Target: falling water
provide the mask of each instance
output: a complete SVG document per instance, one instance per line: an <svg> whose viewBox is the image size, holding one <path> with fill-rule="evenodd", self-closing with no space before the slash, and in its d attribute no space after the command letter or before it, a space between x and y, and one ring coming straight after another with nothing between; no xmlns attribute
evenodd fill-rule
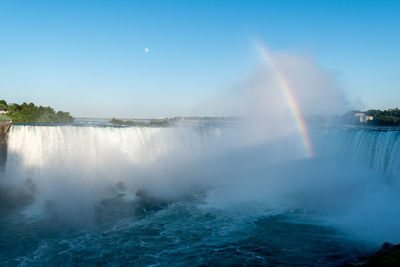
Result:
<svg viewBox="0 0 400 267"><path fill-rule="evenodd" d="M373 249L384 241L398 242L400 234L397 226L400 202L399 188L395 183L399 173L400 131L346 128L312 129L311 135L315 151L314 159L305 158L301 141L295 134L254 143L246 140L246 127L196 124L170 127L115 127L85 124L77 126L43 126L15 125L9 133L8 156L5 173L1 174L0 235L0 248L0 262L11 265L60 264L76 265L84 262L89 265L114 263L146 265L157 264L192 265L211 264L223 262L256 265L273 264L339 265Z"/></svg>
<svg viewBox="0 0 400 267"><path fill-rule="evenodd" d="M318 152L321 156L333 158L343 158L365 165L372 169L386 174L394 179L400 175L400 131L396 128L391 129L361 128L354 128L349 127L345 128L335 128L315 131L315 140L318 144L319 151Z"/></svg>

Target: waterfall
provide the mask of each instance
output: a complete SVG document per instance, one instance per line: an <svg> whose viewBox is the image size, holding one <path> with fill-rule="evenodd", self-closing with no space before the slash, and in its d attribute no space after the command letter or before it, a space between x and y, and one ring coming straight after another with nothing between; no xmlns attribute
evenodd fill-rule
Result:
<svg viewBox="0 0 400 267"><path fill-rule="evenodd" d="M314 131L313 137L316 144L318 154L323 157L344 159L353 161L367 166L376 171L381 172L393 177L400 175L400 131L393 129L389 130L360 128L338 128L334 129L329 129Z"/></svg>
<svg viewBox="0 0 400 267"><path fill-rule="evenodd" d="M6 169L28 169L32 171L41 172L52 170L74 171L78 170L87 171L95 169L99 172L115 167L120 167L124 165L139 166L148 166L177 157L185 159L216 149L221 150L222 144L231 146L235 143L233 135L227 133L232 132L232 128L227 129L222 127L169 127L165 128L141 127L55 126L39 126L19 125L13 126L9 134L8 147L8 158ZM313 143L315 147L316 157L325 158L350 160L367 166L374 170L393 176L400 176L400 131L359 128L332 128L328 129L313 129L312 134Z"/></svg>
<svg viewBox="0 0 400 267"><path fill-rule="evenodd" d="M68 223L90 223L111 218L124 219L136 207L142 207L141 196L148 194L155 203L179 203L191 200L205 208L224 210L230 207L243 207L242 211L257 215L273 212L277 214L295 211L327 222L357 236L380 242L398 240L400 233L398 229L400 194L400 187L385 179L396 178L400 173L400 131L359 128L316 128L311 131L315 158L305 157L301 140L295 136L288 136L257 143L246 141L247 127L231 127L198 125L169 127L54 126L14 125L9 133L7 162L5 173L1 173L0 186L7 192L18 192L18 196L9 198L27 200L20 205L23 215L33 219L50 217Z"/></svg>
<svg viewBox="0 0 400 267"><path fill-rule="evenodd" d="M145 168L155 168L172 160L184 161L211 150L222 141L223 129L216 127L168 127L164 128L148 127L104 127L90 126L86 127L74 126L41 126L20 125L13 126L9 134L8 147L8 158L5 171L12 176L17 177L44 179L43 177L55 176L60 175L69 179L76 177L80 179L98 179L103 176L109 179L120 179L120 176L126 176Z"/></svg>

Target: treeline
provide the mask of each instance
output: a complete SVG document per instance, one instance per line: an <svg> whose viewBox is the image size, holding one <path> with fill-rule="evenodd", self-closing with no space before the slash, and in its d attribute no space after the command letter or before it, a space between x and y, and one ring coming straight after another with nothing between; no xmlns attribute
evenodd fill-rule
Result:
<svg viewBox="0 0 400 267"><path fill-rule="evenodd" d="M396 125L400 125L400 109L396 108L395 109L391 109L380 111L382 110L369 110L364 113L369 116L373 116L373 120L369 121L368 120L368 124L375 125L392 125L390 126Z"/></svg>
<svg viewBox="0 0 400 267"><path fill-rule="evenodd" d="M28 104L24 102L23 104L10 104L9 106L5 100L0 100L0 110L4 110L7 111L6 117L7 115L13 123L66 123L71 122L75 119L67 112L60 111L56 112L53 108L49 107L37 106L35 104L31 103Z"/></svg>
<svg viewBox="0 0 400 267"><path fill-rule="evenodd" d="M342 121L346 123L357 124L364 123L368 125L377 126L400 126L400 109L396 108L394 109L382 110L378 110L374 109L365 111L364 112L360 111L350 111L346 113L342 116ZM360 117L356 117L356 113L363 114L366 116L372 116L372 119L369 119L363 122L360 122Z"/></svg>
<svg viewBox="0 0 400 267"><path fill-rule="evenodd" d="M166 119L156 120L158 119L153 119L149 121L128 120L123 120L114 118L109 121L110 125L111 124L126 126L157 126L161 127L170 126L170 121Z"/></svg>

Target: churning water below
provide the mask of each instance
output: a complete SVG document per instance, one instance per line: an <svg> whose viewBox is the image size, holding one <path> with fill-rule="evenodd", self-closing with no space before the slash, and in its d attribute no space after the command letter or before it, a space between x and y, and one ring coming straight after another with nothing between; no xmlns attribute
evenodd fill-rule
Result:
<svg viewBox="0 0 400 267"><path fill-rule="evenodd" d="M293 265L338 266L370 251L384 241L399 242L400 233L397 229L400 203L397 181L400 147L400 133L396 131L380 131L361 129L319 129L312 132L316 158L304 159L296 135L255 144L244 140L242 131L237 127L200 124L161 128L141 127L65 126L13 126L9 136L7 170L0 176L0 265L21 266L110 265L114 266L137 265L176 265L187 266L210 265L238 265L259 266Z"/></svg>

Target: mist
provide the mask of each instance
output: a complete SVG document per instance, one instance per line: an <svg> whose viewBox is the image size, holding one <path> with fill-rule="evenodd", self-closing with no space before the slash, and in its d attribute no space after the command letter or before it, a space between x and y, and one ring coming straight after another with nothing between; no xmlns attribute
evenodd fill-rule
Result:
<svg viewBox="0 0 400 267"><path fill-rule="evenodd" d="M19 188L21 194L28 194L34 199L18 208L18 212L33 220L49 218L64 224L89 225L106 218L116 220L128 217L136 218L143 204L143 196L164 205L194 198L201 200L195 204L201 209L235 209L238 214L246 214L252 218L274 214L296 213L338 228L355 238L374 243L400 240L400 233L396 224L400 218L399 186L388 183L387 175L359 162L330 156L330 149L325 148L324 134L308 125L315 152L314 158L310 158L305 154L303 141L291 109L274 72L266 62L235 91L241 96L234 101L243 120L236 125L223 127L211 127L200 123L189 127L183 123L170 128L41 126L14 126L9 134L8 161L1 182L2 188ZM291 89L304 115L323 114L337 114L347 109L349 104L336 76L322 67L312 58L273 52L272 57ZM344 140L331 140L335 146L343 146ZM233 108L221 102L223 108Z"/></svg>

